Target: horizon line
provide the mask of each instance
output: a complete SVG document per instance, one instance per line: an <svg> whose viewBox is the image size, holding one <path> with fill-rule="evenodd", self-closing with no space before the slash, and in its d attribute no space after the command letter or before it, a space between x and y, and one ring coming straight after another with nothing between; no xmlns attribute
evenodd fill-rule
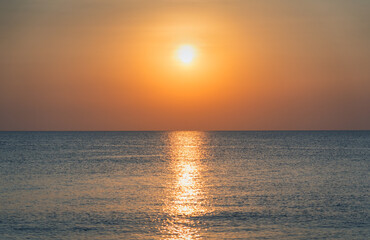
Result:
<svg viewBox="0 0 370 240"><path fill-rule="evenodd" d="M305 129L297 129L291 130L293 129L285 130L251 130L184 130L178 129L180 130L0 130L0 132L314 132L345 131L370 131L370 129L315 129L311 130Z"/></svg>

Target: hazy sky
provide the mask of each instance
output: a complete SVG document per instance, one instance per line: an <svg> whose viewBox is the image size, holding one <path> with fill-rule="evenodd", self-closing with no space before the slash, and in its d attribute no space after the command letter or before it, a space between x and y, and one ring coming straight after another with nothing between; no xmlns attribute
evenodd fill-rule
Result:
<svg viewBox="0 0 370 240"><path fill-rule="evenodd" d="M370 1L365 0L198 0L6 0L0 2L0 130L255 130L370 129ZM185 66L176 59L176 49L183 44L191 44L198 54L189 66Z"/></svg>

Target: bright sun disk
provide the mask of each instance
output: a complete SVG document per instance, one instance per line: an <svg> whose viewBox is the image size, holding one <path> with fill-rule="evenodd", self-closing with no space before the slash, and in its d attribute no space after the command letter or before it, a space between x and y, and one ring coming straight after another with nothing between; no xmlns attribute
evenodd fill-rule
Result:
<svg viewBox="0 0 370 240"><path fill-rule="evenodd" d="M180 47L177 52L177 56L182 63L188 64L192 62L195 56L195 50L193 46L189 45L184 45Z"/></svg>

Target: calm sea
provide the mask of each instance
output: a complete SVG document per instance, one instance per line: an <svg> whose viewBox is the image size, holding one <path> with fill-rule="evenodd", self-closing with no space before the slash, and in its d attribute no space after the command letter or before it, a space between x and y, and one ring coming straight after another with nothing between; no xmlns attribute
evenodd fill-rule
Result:
<svg viewBox="0 0 370 240"><path fill-rule="evenodd" d="M370 169L370 131L346 131L290 132L0 132L0 239L370 239L370 203L369 199Z"/></svg>

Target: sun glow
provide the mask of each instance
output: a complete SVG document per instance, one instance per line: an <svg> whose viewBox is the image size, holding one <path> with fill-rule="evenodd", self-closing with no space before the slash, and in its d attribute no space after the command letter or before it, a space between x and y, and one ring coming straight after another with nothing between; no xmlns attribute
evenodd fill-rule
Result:
<svg viewBox="0 0 370 240"><path fill-rule="evenodd" d="M196 55L196 52L193 46L189 45L181 45L177 51L177 56L178 58L182 63L189 64L193 61Z"/></svg>

